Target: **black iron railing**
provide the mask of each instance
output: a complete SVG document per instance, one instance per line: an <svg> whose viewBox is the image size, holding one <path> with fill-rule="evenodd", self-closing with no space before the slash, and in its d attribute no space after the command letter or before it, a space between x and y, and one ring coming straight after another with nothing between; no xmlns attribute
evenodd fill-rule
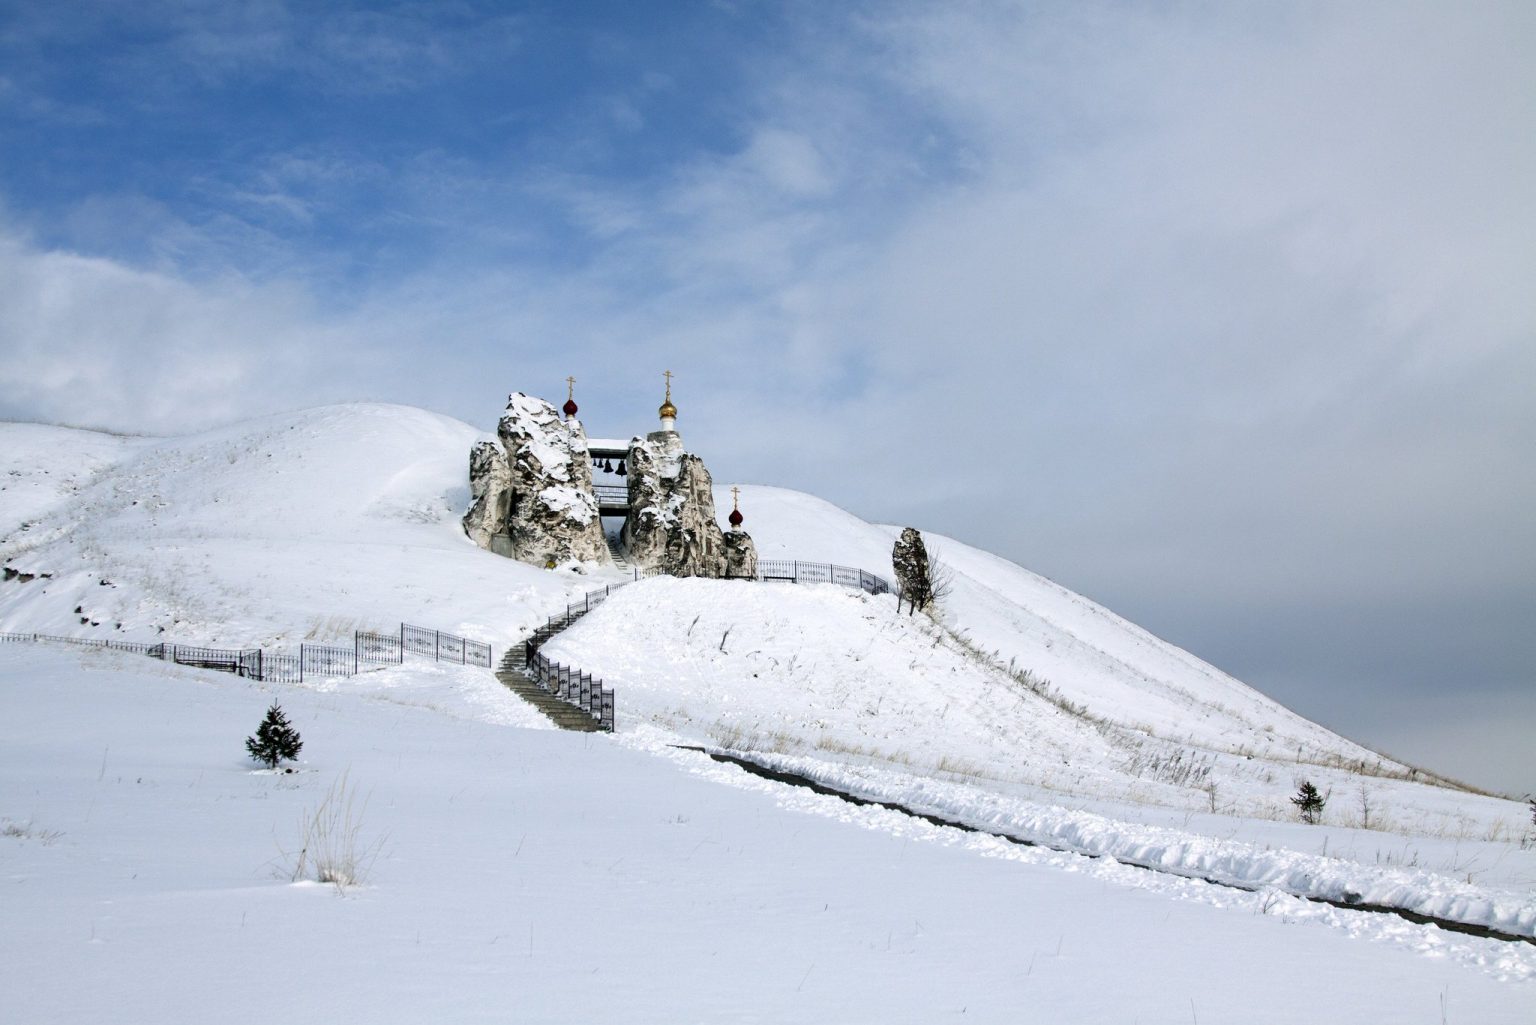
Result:
<svg viewBox="0 0 1536 1025"><path fill-rule="evenodd" d="M852 588L857 588L873 595L896 593L897 589L892 583L877 575L858 568L828 563L794 560L759 560L755 576L748 578L760 581L780 581L800 583L831 583Z"/></svg>
<svg viewBox="0 0 1536 1025"><path fill-rule="evenodd" d="M614 485L594 484L592 491L599 506L629 506L629 494L627 485Z"/></svg>
<svg viewBox="0 0 1536 1025"><path fill-rule="evenodd" d="M588 713L608 732L614 732L615 691L604 686L602 680L568 666L549 660L530 640L525 647L525 672L528 677L553 695Z"/></svg>
<svg viewBox="0 0 1536 1025"><path fill-rule="evenodd" d="M402 664L406 654L488 668L492 666L492 646L452 634L402 623L398 635L356 630L351 646L301 644L298 653L252 649L227 649L171 644L76 638L34 633L0 633L0 642L52 642L128 651L192 666L230 672L253 679L276 682L301 682L307 678L349 676L383 665ZM539 651L546 641L603 603L624 582L588 592L580 601L568 603L563 613L550 617L525 642L525 662L529 677L552 693L593 715L609 732L614 729L614 691L589 674L550 660ZM828 563L796 560L761 560L754 575L729 578L765 582L828 583L859 589L873 595L898 593L888 580L858 568ZM658 571L635 570L633 581L662 574Z"/></svg>
<svg viewBox="0 0 1536 1025"><path fill-rule="evenodd" d="M159 642L154 644L98 639L87 639L35 633L0 633L0 642L51 642L128 651L189 666L227 672L257 680L276 682L301 682L306 679L349 676L385 665L402 664L406 654L488 668L492 666L492 650L490 645L438 631L402 624L398 636L367 631L355 631L352 646L301 644L297 653L274 651L259 648L229 649Z"/></svg>
<svg viewBox="0 0 1536 1025"><path fill-rule="evenodd" d="M525 642L525 664L527 676L551 693L592 714L610 733L614 728L614 690L604 687L602 680L574 668L550 660L540 652L543 644L600 605L618 588L626 585L622 583L587 592L580 601L569 603L563 613L550 617ZM762 560L754 575L727 578L760 582L831 583L862 590L873 595L896 593L896 588L882 577L857 568L825 563L794 560ZM636 568L632 582L663 574L657 570L641 570Z"/></svg>

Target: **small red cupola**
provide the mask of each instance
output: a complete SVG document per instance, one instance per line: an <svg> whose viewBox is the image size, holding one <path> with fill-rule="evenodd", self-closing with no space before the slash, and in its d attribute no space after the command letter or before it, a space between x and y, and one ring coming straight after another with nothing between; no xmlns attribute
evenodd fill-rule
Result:
<svg viewBox="0 0 1536 1025"><path fill-rule="evenodd" d="M578 412L578 405L574 402L573 393L574 385L575 381L574 377L568 377L568 397L562 408L563 412L567 420L573 418Z"/></svg>
<svg viewBox="0 0 1536 1025"><path fill-rule="evenodd" d="M734 530L739 530L744 520L744 518L739 509L739 487L732 487L733 499L733 510L727 519L733 531Z"/></svg>

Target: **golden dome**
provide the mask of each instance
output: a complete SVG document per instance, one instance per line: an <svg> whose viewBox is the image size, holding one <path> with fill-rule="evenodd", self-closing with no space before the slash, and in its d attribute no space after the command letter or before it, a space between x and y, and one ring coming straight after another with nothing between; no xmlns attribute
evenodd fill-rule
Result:
<svg viewBox="0 0 1536 1025"><path fill-rule="evenodd" d="M666 381L666 394L664 402L659 408L659 416L664 420L671 419L675 419L677 415L677 409L672 403L670 391L670 384L673 373L669 370L664 373Z"/></svg>

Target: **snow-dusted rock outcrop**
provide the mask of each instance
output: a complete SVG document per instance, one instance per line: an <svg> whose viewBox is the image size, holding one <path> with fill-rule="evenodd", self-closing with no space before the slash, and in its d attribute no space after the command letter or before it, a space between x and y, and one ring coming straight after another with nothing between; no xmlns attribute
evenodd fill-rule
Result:
<svg viewBox="0 0 1536 1025"><path fill-rule="evenodd" d="M512 498L507 519L513 557L529 562L610 561L594 493L585 432L578 420L562 421L554 407L546 401L514 392L499 423L498 433L510 461Z"/></svg>
<svg viewBox="0 0 1536 1025"><path fill-rule="evenodd" d="M755 545L750 535L740 529L732 529L723 533L723 574L729 578L755 578L758 560Z"/></svg>
<svg viewBox="0 0 1536 1025"><path fill-rule="evenodd" d="M721 577L725 568L724 541L715 516L710 474L699 456L684 452L676 432L661 431L632 441L627 460L630 510L621 535L629 560L644 569L657 569L674 576Z"/></svg>
<svg viewBox="0 0 1536 1025"><path fill-rule="evenodd" d="M473 447L470 463L472 501L462 520L466 534L483 548L538 565L571 561L611 562L594 493L589 445L582 425L574 419L575 403L568 403L564 422L551 404L522 393L513 393L498 426L499 446L486 440ZM631 440L624 461L629 506L620 538L628 560L638 567L677 576L750 576L756 572L757 556L751 538L738 530L740 519L733 521L733 540L728 545L716 519L710 474L700 458L684 450L681 438L664 415L663 429ZM605 442L603 452L617 447Z"/></svg>
<svg viewBox="0 0 1536 1025"><path fill-rule="evenodd" d="M480 442L471 452L472 504L464 519L465 532L483 547L533 564L610 561L592 485L586 437L579 420L562 421L552 404L522 393L513 393L497 428L503 455L497 456L494 443Z"/></svg>
<svg viewBox="0 0 1536 1025"><path fill-rule="evenodd" d="M471 495L471 504L462 521L465 532L478 546L491 550L509 547L506 531L511 498L511 471L505 450L499 443L485 440L477 442L471 450L469 467Z"/></svg>

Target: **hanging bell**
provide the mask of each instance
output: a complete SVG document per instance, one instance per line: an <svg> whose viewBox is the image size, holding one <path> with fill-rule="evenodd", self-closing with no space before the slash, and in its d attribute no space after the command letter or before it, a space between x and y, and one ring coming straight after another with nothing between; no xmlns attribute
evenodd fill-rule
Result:
<svg viewBox="0 0 1536 1025"><path fill-rule="evenodd" d="M625 462L621 459L615 471L618 476L625 476L627 471L626 472Z"/></svg>
<svg viewBox="0 0 1536 1025"><path fill-rule="evenodd" d="M603 467L604 472L613 473L613 467L611 461L606 458L603 462Z"/></svg>

